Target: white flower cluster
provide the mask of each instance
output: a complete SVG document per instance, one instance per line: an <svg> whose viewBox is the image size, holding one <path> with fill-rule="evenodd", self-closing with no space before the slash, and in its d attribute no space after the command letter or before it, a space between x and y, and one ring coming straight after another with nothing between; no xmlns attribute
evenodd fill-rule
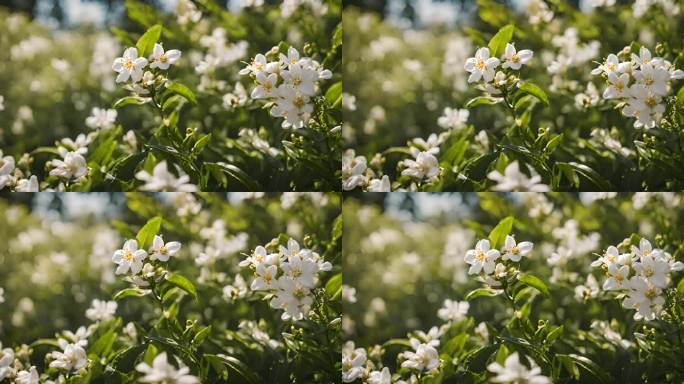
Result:
<svg viewBox="0 0 684 384"><path fill-rule="evenodd" d="M497 94L501 93L501 88L508 85L508 75L503 71L496 71L499 66L503 69L519 70L522 66L530 61L533 56L533 51L526 49L517 51L513 44L507 43L502 59L490 56L489 48L485 47L480 48L476 51L475 56L467 59L463 68L471 74L468 78L468 83L480 82L480 80L484 80L483 86L486 91L492 94Z"/></svg>
<svg viewBox="0 0 684 384"><path fill-rule="evenodd" d="M138 248L137 240L133 239L126 241L121 249L114 252L112 260L117 265L116 274L126 274L130 272L133 275L137 275L142 271L143 278L154 274L154 267L149 263L143 263L147 259L153 261L158 260L162 262L166 262L179 251L182 243L174 241L165 243L161 236L155 235L149 252ZM132 281L140 286L147 286L146 282L138 276L133 276Z"/></svg>
<svg viewBox="0 0 684 384"><path fill-rule="evenodd" d="M541 374L541 368L536 364L534 360L528 358L529 369L525 364L521 363L518 352L514 352L507 357L503 366L496 362L492 363L487 366L488 370L496 375L489 380L493 383L518 383L541 384L551 384L552 382L549 378Z"/></svg>
<svg viewBox="0 0 684 384"><path fill-rule="evenodd" d="M177 176L169 170L166 160L164 160L156 164L151 174L145 170L141 170L135 174L135 178L145 183L140 187L140 190L157 192L161 191L196 192L198 189L196 185L190 183L190 177L186 174L178 167L176 167Z"/></svg>
<svg viewBox="0 0 684 384"><path fill-rule="evenodd" d="M249 65L240 71L241 75L251 74L257 86L251 91L251 99L264 99L273 103L270 112L272 116L284 118L283 127L301 128L306 126L314 110L314 106L311 99L319 93L318 81L332 78L332 71L323 68L317 61L307 57L301 57L297 50L290 47L286 56L280 52L276 61L268 61L266 55L275 56L278 47L274 47L268 54L258 54Z"/></svg>
<svg viewBox="0 0 684 384"><path fill-rule="evenodd" d="M167 70L171 65L176 63L181 58L181 51L174 49L165 51L161 44L155 43L151 56L149 58L138 57L138 50L134 47L130 47L125 50L122 57L116 58L113 63L112 69L119 74L116 79L117 83L127 82L131 80L127 88L137 94L142 95L148 95L151 88L163 85L166 81L164 77L158 78L152 70L156 69L163 70ZM149 64L149 70L145 71Z"/></svg>
<svg viewBox="0 0 684 384"><path fill-rule="evenodd" d="M144 362L137 365L135 369L145 375L138 380L143 383L165 383L188 384L200 384L199 378L189 374L190 370L183 362L178 360L172 356L172 360L176 361L178 368L169 362L167 356L167 352L162 352L155 357L151 366Z"/></svg>
<svg viewBox="0 0 684 384"><path fill-rule="evenodd" d="M312 290L319 284L319 272L332 270L332 264L323 260L319 254L309 249L303 248L293 239L288 239L287 248L281 245L276 253L269 253L264 246L258 246L251 255L238 264L242 267L249 267L254 271L255 277L250 287L253 291L265 291L275 294L270 303L271 307L284 310L282 319L300 320L307 317L314 300Z"/></svg>
<svg viewBox="0 0 684 384"><path fill-rule="evenodd" d="M603 284L603 290L610 291L614 290L626 294L623 303L624 308L635 309L634 320L652 320L660 317L665 301L665 290L671 286L671 272L684 270L684 263L675 260L670 253L658 248L653 248L649 241L642 238L639 243L639 247L632 245L629 252L620 253L618 247L610 246L605 253L592 263L592 267L600 267L604 269L607 278Z"/></svg>
<svg viewBox="0 0 684 384"><path fill-rule="evenodd" d="M603 99L614 99L620 102L618 106L622 108L622 115L635 118L634 127L653 128L659 126L666 108L664 100L670 92L670 80L684 78L684 71L674 68L670 62L660 57L652 57L651 53L646 47L641 47L638 56L632 52L629 61L620 61L618 55L610 54L605 61L596 68L592 70L592 74L597 75L601 74L607 81L608 86L603 93ZM622 52L627 52L629 48L627 46Z"/></svg>
<svg viewBox="0 0 684 384"><path fill-rule="evenodd" d="M360 155L358 157L353 149L347 149L343 155L342 160L342 186L343 190L352 190L358 187L364 188L365 191L372 192L391 192L391 184L388 176L384 175L380 178L376 178L374 171L367 166L367 161L365 157Z"/></svg>
<svg viewBox="0 0 684 384"><path fill-rule="evenodd" d="M20 170L15 168L16 163L13 156L3 156L2 150L0 150L0 190L1 190L7 187L17 192L39 192L39 187L37 178L34 174L26 178Z"/></svg>
<svg viewBox="0 0 684 384"><path fill-rule="evenodd" d="M521 261L522 257L526 256L533 250L533 242L525 241L517 243L513 236L507 235L502 250L490 249L490 242L486 239L479 240L476 244L475 248L467 251L464 258L465 262L470 265L468 273L479 275L489 286L500 286L499 279L504 278L508 275L507 267L504 262L509 261L517 263Z"/></svg>
<svg viewBox="0 0 684 384"><path fill-rule="evenodd" d="M507 165L503 174L495 169L486 176L491 180L498 183L492 187L492 191L506 191L529 192L547 192L550 190L548 185L541 183L541 177L532 169L528 168L531 174L530 178L520 169L520 165L517 160ZM522 166L527 168L527 164Z"/></svg>

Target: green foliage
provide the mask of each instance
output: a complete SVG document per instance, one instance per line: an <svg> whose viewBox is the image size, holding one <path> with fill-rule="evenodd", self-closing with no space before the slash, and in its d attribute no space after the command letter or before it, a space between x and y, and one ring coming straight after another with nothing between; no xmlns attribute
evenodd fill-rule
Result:
<svg viewBox="0 0 684 384"><path fill-rule="evenodd" d="M496 57L502 55L506 46L506 44L510 42L513 36L515 28L513 24L509 24L501 28L491 39L488 44L488 46L490 53L490 57Z"/></svg>

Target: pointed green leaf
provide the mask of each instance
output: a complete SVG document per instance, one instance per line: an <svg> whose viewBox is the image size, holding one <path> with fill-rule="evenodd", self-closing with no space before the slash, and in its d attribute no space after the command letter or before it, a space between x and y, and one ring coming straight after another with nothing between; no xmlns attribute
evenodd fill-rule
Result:
<svg viewBox="0 0 684 384"><path fill-rule="evenodd" d="M491 39L488 44L490 52L490 57L495 57L499 56L504 53L507 42L508 44L511 40L515 29L512 23L501 28Z"/></svg>
<svg viewBox="0 0 684 384"><path fill-rule="evenodd" d="M154 46L159 40L161 36L162 30L162 26L158 24L149 28L137 41L136 46L138 53L138 57L145 57L152 53Z"/></svg>
<svg viewBox="0 0 684 384"><path fill-rule="evenodd" d="M496 249L502 246L507 235L509 235L513 227L514 219L512 216L510 216L503 219L493 228L488 237L490 244L491 249Z"/></svg>
<svg viewBox="0 0 684 384"><path fill-rule="evenodd" d="M161 216L157 216L149 220L139 231L136 236L136 241L137 239L139 249L145 249L149 247L152 243L154 236L158 234L161 226L162 220Z"/></svg>

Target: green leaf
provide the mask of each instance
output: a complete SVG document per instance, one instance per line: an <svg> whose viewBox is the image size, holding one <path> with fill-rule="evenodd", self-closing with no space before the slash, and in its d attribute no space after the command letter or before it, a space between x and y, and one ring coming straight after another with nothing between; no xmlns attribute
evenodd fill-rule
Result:
<svg viewBox="0 0 684 384"><path fill-rule="evenodd" d="M529 94L535 97L541 101L547 106L549 105L549 100L546 94L541 88L536 85L532 83L525 82L518 85L521 92Z"/></svg>
<svg viewBox="0 0 684 384"><path fill-rule="evenodd" d="M111 329L104 334L88 349L88 353L96 354L99 357L105 357L109 354L114 343L116 339L115 329Z"/></svg>
<svg viewBox="0 0 684 384"><path fill-rule="evenodd" d="M554 136L551 140L549 140L545 147L544 151L547 155L552 153L555 150L562 140L564 136L562 133L559 135Z"/></svg>
<svg viewBox="0 0 684 384"><path fill-rule="evenodd" d="M558 162L554 164L567 176L570 181L574 183L576 187L579 187L579 178L576 176L579 175L590 182L596 188L600 191L610 191L614 190L611 184L593 169L585 165L574 162ZM588 191L593 189L583 189Z"/></svg>
<svg viewBox="0 0 684 384"><path fill-rule="evenodd" d="M146 295L143 291L138 288L129 288L118 291L113 297L114 300L120 300L129 297L140 297Z"/></svg>
<svg viewBox="0 0 684 384"><path fill-rule="evenodd" d="M196 155L197 154L201 152L204 147L208 144L210 139L211 139L211 133L201 137L201 138L196 141L192 149L192 153Z"/></svg>
<svg viewBox="0 0 684 384"><path fill-rule="evenodd" d="M612 383L616 381L600 366L588 358L574 354L558 354L554 357L560 360L566 368L566 369L575 365L587 372L595 379L603 383ZM579 381L579 372L573 372L577 368L572 368L568 370L576 374ZM581 382L588 382L588 380L581 380Z"/></svg>
<svg viewBox="0 0 684 384"><path fill-rule="evenodd" d="M154 236L158 234L161 226L162 220L161 216L156 216L148 221L139 231L136 236L136 241L137 239L139 249L145 249L149 247L152 243Z"/></svg>
<svg viewBox="0 0 684 384"><path fill-rule="evenodd" d="M326 92L325 97L326 101L330 104L332 108L337 108L341 104L342 100L342 94L343 86L342 81L340 81L330 86Z"/></svg>
<svg viewBox="0 0 684 384"><path fill-rule="evenodd" d="M488 237L490 244L491 249L496 249L502 246L507 235L509 235L513 227L514 219L512 216L508 216L500 221L497 225L493 228Z"/></svg>
<svg viewBox="0 0 684 384"><path fill-rule="evenodd" d="M173 82L173 83L167 84L167 89L172 92L183 97L189 101L194 105L197 105L197 99L193 91L186 86L182 84Z"/></svg>
<svg viewBox="0 0 684 384"><path fill-rule="evenodd" d="M136 49L137 47L139 57L145 57L152 53L154 46L159 40L161 36L162 31L162 27L159 23L149 28L138 40L136 44Z"/></svg>
<svg viewBox="0 0 684 384"><path fill-rule="evenodd" d="M179 288L193 296L196 301L198 300L197 293L196 289L194 285L190 280L183 276L178 274L169 274L166 278L167 281L173 285Z"/></svg>
<svg viewBox="0 0 684 384"><path fill-rule="evenodd" d="M677 286L677 290L680 295L684 295L684 278L682 278L679 282Z"/></svg>
<svg viewBox="0 0 684 384"><path fill-rule="evenodd" d="M220 162L222 163L204 163L204 167L214 171L218 171L223 174L224 174L242 186L240 189L250 191L262 190L258 182L241 169L234 165ZM232 185L230 189L239 189L233 186Z"/></svg>
<svg viewBox="0 0 684 384"><path fill-rule="evenodd" d="M330 296L332 300L337 300L341 296L342 288L342 273L338 273L330 278L326 284L325 289L326 293Z"/></svg>
<svg viewBox="0 0 684 384"><path fill-rule="evenodd" d="M490 52L490 57L496 57L501 55L504 51L507 43L511 41L515 29L512 23L501 28L491 39L488 44Z"/></svg>
<svg viewBox="0 0 684 384"><path fill-rule="evenodd" d="M493 105L498 103L498 100L497 100L490 96L480 96L471 99L465 104L465 108L469 108L467 109L473 108L477 106L484 105Z"/></svg>
<svg viewBox="0 0 684 384"><path fill-rule="evenodd" d="M196 347L197 346L201 345L204 341L210 334L212 330L212 326L210 325L205 327L198 332L197 333L194 337L192 341L192 345Z"/></svg>
<svg viewBox="0 0 684 384"><path fill-rule="evenodd" d="M481 288L473 290L466 295L465 300L469 301L480 297L492 297L497 295L496 291L490 288Z"/></svg>
<svg viewBox="0 0 684 384"><path fill-rule="evenodd" d="M215 369L222 370L219 366L222 364L228 369L228 380L234 376L242 380L231 380L237 382L246 382L250 384L259 384L264 382L260 377L245 364L241 361L233 357L224 355L213 355L207 354L203 357L210 362Z"/></svg>
<svg viewBox="0 0 684 384"><path fill-rule="evenodd" d="M518 280L522 283L526 285L536 289L547 297L551 296L550 295L549 290L546 284L540 279L535 276L527 274L519 274Z"/></svg>
<svg viewBox="0 0 684 384"><path fill-rule="evenodd" d="M29 345L33 348L40 346L48 346L57 348L61 349L61 347L58 341L54 339L38 339Z"/></svg>
<svg viewBox="0 0 684 384"><path fill-rule="evenodd" d="M113 108L117 109L125 106L132 105L142 105L146 103L146 101L144 98L137 96L128 96L119 99L113 104Z"/></svg>

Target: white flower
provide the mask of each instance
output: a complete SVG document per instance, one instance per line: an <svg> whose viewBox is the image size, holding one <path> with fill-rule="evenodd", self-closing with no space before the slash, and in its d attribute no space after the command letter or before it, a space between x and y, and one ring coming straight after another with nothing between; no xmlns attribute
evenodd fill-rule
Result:
<svg viewBox="0 0 684 384"><path fill-rule="evenodd" d="M617 290L624 289L629 281L629 274L630 270L629 266L625 265L620 266L614 263L608 265L608 269L607 273L609 277L603 284L603 290Z"/></svg>
<svg viewBox="0 0 684 384"><path fill-rule="evenodd" d="M17 377L15 381L16 384L40 384L39 379L39 375L37 370L35 366L31 366L29 371L23 370L18 372Z"/></svg>
<svg viewBox="0 0 684 384"><path fill-rule="evenodd" d="M478 274L483 270L488 275L494 271L496 265L496 261L500 256L500 252L494 249L490 249L490 245L489 240L485 239L477 241L475 248L467 251L464 259L466 263L471 265L468 272L470 274Z"/></svg>
<svg viewBox="0 0 684 384"><path fill-rule="evenodd" d="M604 63L601 64L597 67L592 70L590 74L597 75L603 73L609 75L617 71L621 72L623 71L619 71L620 63L618 57L614 54L610 54L606 59Z"/></svg>
<svg viewBox="0 0 684 384"><path fill-rule="evenodd" d="M602 266L609 267L613 264L618 263L622 265L631 260L629 254L620 254L618 250L615 246L609 246L605 253L596 260L591 263L591 266L594 267Z"/></svg>
<svg viewBox="0 0 684 384"><path fill-rule="evenodd" d="M660 257L654 257L658 255L658 253L654 252L646 256L642 256L640 262L635 262L633 265L634 270L639 274L645 278L652 284L659 288L666 288L668 285L668 279L670 271L670 266L668 262Z"/></svg>
<svg viewBox="0 0 684 384"><path fill-rule="evenodd" d="M152 61L150 64L150 68L158 68L162 70L167 70L171 65L176 63L181 57L181 53L178 49L173 49L165 52L161 44L155 43L152 54L150 58Z"/></svg>
<svg viewBox="0 0 684 384"><path fill-rule="evenodd" d="M654 251L651 244L647 239L643 238L641 238L639 243L639 247L637 249L637 247L633 245L631 246L631 250L637 257L642 258L646 256L648 256Z"/></svg>
<svg viewBox="0 0 684 384"><path fill-rule="evenodd" d="M157 355L153 361L151 366L145 363L141 363L136 366L136 370L144 374L139 380L144 383L173 384L199 384L200 382L198 378L189 374L190 369L181 362L178 363L179 366L177 370L176 367L169 363L166 352L162 352L161 354Z"/></svg>
<svg viewBox="0 0 684 384"><path fill-rule="evenodd" d="M90 331L87 327L82 326L77 329L75 333L67 330L62 332L64 337L66 341L73 344L78 345L84 348L89 344L87 339L90 335Z"/></svg>
<svg viewBox="0 0 684 384"><path fill-rule="evenodd" d="M436 157L428 152L420 151L412 146L411 151L415 158L415 160L405 160L403 164L406 168L401 173L402 176L408 176L421 181L425 179L429 180L439 175L440 171L439 163Z"/></svg>
<svg viewBox="0 0 684 384"><path fill-rule="evenodd" d="M495 383L509 383L522 384L526 383L531 384L551 384L551 381L548 377L541 375L541 368L538 367L534 361L528 359L530 364L530 368L524 365L520 362L518 353L515 352L506 358L503 367L498 363L492 363L487 366L488 370L497 375L489 380Z"/></svg>
<svg viewBox="0 0 684 384"><path fill-rule="evenodd" d="M661 103L661 97L657 95L640 84L635 84L630 87L631 99L628 100L628 104L623 108L623 114L627 116L632 116L637 118L633 127L640 128L638 127L652 128L658 125L665 110L665 105Z"/></svg>
<svg viewBox="0 0 684 384"><path fill-rule="evenodd" d="M642 66L650 64L652 60L652 56L650 51L645 47L642 46L639 51L639 55L637 57L637 55L633 53L631 54L631 58L634 63L639 66Z"/></svg>
<svg viewBox="0 0 684 384"><path fill-rule="evenodd" d="M64 370L67 372L76 371L84 367L88 363L86 352L83 348L77 345L69 343L62 339L58 340L58 341L63 351L61 352L57 351L52 353L53 360L49 365L50 368L55 368Z"/></svg>
<svg viewBox="0 0 684 384"><path fill-rule="evenodd" d="M515 46L507 42L504 54L505 61L502 65L503 68L510 68L514 70L519 70L523 64L525 64L531 59L533 55L532 51L527 49L516 52Z"/></svg>
<svg viewBox="0 0 684 384"><path fill-rule="evenodd" d="M91 303L91 308L87 309L86 313L86 317L92 321L107 321L113 319L115 313L118 305L115 301L106 301L95 299Z"/></svg>
<svg viewBox="0 0 684 384"><path fill-rule="evenodd" d="M438 317L445 321L452 321L456 322L464 319L469 309L469 303L466 301L459 302L454 300L446 299L443 304L443 307L438 310Z"/></svg>
<svg viewBox="0 0 684 384"><path fill-rule="evenodd" d="M304 66L300 63L290 64L287 70L280 71L280 74L284 81L284 83L288 85L292 88L308 96L313 96L316 92L315 85L318 78L318 74L316 71Z"/></svg>
<svg viewBox="0 0 684 384"><path fill-rule="evenodd" d="M281 263L281 268L286 276L288 276L295 282L308 288L312 288L315 286L317 273L319 269L318 264L309 259L303 258L298 255L294 255L289 257L287 262Z"/></svg>
<svg viewBox="0 0 684 384"><path fill-rule="evenodd" d="M11 156L2 156L3 154L0 149L0 189L2 189L13 181L12 174L14 172L15 164L15 159Z"/></svg>
<svg viewBox="0 0 684 384"><path fill-rule="evenodd" d="M365 372L364 366L366 362L367 358L365 349L361 348L355 348L354 341L347 341L342 348L342 381L345 383L350 383L363 376Z"/></svg>
<svg viewBox="0 0 684 384"><path fill-rule="evenodd" d="M624 98L629 96L629 89L628 85L630 77L629 74L624 73L619 75L615 72L608 73L608 80L609 86L605 90L603 94L603 98L607 99L616 98Z"/></svg>
<svg viewBox="0 0 684 384"><path fill-rule="evenodd" d="M278 264L280 260L279 257L280 255L276 253L272 254L268 254L267 250L262 246L257 246L252 255L248 256L245 260L242 260L239 264L240 267L251 266L255 268L264 263L268 265L273 265Z"/></svg>
<svg viewBox="0 0 684 384"><path fill-rule="evenodd" d="M56 176L66 180L77 179L87 174L88 170L85 158L76 152L68 152L62 146L59 149L63 156L63 160L53 160L52 163L53 169L49 172L50 176Z"/></svg>
<svg viewBox="0 0 684 384"><path fill-rule="evenodd" d="M633 276L629 282L629 288L628 295L623 302L623 306L626 308L636 309L637 311L634 316L634 320L652 320L656 318L662 309L665 302L664 298L661 294L661 290L657 287L649 283L645 278L638 276Z"/></svg>
<svg viewBox="0 0 684 384"><path fill-rule="evenodd" d="M113 127L117 116L117 111L113 109L103 109L96 107L92 108L91 116L86 118L86 124L89 128L94 129L109 129Z"/></svg>
<svg viewBox="0 0 684 384"><path fill-rule="evenodd" d="M197 186L189 183L190 177L179 170L179 176L177 177L169 171L166 161L165 160L155 165L155 166L151 175L146 171L140 171L135 174L136 178L146 183L139 188L143 191L169 191L192 192L197 192Z"/></svg>
<svg viewBox="0 0 684 384"><path fill-rule="evenodd" d="M277 282L278 289L275 297L271 300L270 304L272 308L283 309L282 319L286 320L290 319L295 320L302 320L308 313L313 302L309 289L301 284L286 276L281 276Z"/></svg>
<svg viewBox="0 0 684 384"><path fill-rule="evenodd" d="M115 252L112 259L114 263L120 265L116 270L116 274L122 274L126 273L130 270L133 274L136 274L142 270L143 262L147 256L147 252L143 250L138 250L138 245L135 239L125 241L123 248Z"/></svg>
<svg viewBox="0 0 684 384"><path fill-rule="evenodd" d="M476 82L483 78L484 78L485 82L491 82L494 78L496 66L497 68L501 61L497 58L490 58L490 53L488 48L484 47L478 49L476 52L475 57L467 59L463 69L472 74L468 78L468 83Z"/></svg>
<svg viewBox="0 0 684 384"><path fill-rule="evenodd" d="M153 260L159 260L163 262L168 261L170 257L174 256L179 251L181 247L181 243L176 241L165 243L161 237L155 234L151 250L150 259Z"/></svg>
<svg viewBox="0 0 684 384"><path fill-rule="evenodd" d="M344 154L342 158L342 179L343 181L342 186L343 190L354 190L357 186L365 184L367 180L365 174L367 166L366 159L364 156L356 156L354 149L348 149Z"/></svg>
<svg viewBox="0 0 684 384"><path fill-rule="evenodd" d="M260 72L256 74L256 80L257 86L253 90L250 96L254 99L265 98L271 98L276 97L276 93L277 89L276 85L279 77L275 74L268 74L264 72Z"/></svg>
<svg viewBox="0 0 684 384"><path fill-rule="evenodd" d="M282 83L277 90L279 98L275 100L278 102L270 111L271 115L275 117L284 117L283 128L292 127L296 129L304 127L309 119L313 110L313 106L310 102L309 96L298 89Z"/></svg>
<svg viewBox="0 0 684 384"><path fill-rule="evenodd" d="M539 24L543 22L548 23L553 19L554 13L549 9L547 4L542 0L527 0L523 2L524 9L529 18L529 22L534 25Z"/></svg>
<svg viewBox="0 0 684 384"><path fill-rule="evenodd" d="M391 384L391 374L388 368L384 367L381 371L373 371L371 372L367 381L368 384Z"/></svg>
<svg viewBox="0 0 684 384"><path fill-rule="evenodd" d="M264 54L257 54L254 58L251 63L241 70L239 72L240 75L244 75L252 73L256 75L257 74L266 71L269 64Z"/></svg>
<svg viewBox="0 0 684 384"><path fill-rule="evenodd" d="M2 349L2 344L0 341L0 382L7 377L13 372L14 352L11 348Z"/></svg>
<svg viewBox="0 0 684 384"><path fill-rule="evenodd" d="M198 10L193 2L189 0L179 0L176 4L175 12L177 16L178 22L181 25L185 25L191 22L195 23L199 22L202 16L202 12Z"/></svg>
<svg viewBox="0 0 684 384"><path fill-rule="evenodd" d="M652 64L656 63L655 59L652 63L641 65L640 69L632 72L632 74L637 82L655 94L661 96L667 95L668 91L668 85L670 78L669 71L659 66L657 68Z"/></svg>
<svg viewBox="0 0 684 384"><path fill-rule="evenodd" d="M115 59L112 68L115 72L119 73L116 79L116 83L125 82L130 78L135 82L137 82L141 80L143 76L143 68L148 65L148 60L144 58L139 58L137 48L133 47L125 49L123 56Z"/></svg>
<svg viewBox="0 0 684 384"><path fill-rule="evenodd" d="M549 186L540 183L542 178L537 174L533 174L532 177L529 177L521 171L517 160L508 165L504 171L503 175L498 171L492 171L486 176L490 179L498 183L492 187L492 190L497 191L540 192L549 192Z"/></svg>
<svg viewBox="0 0 684 384"><path fill-rule="evenodd" d="M404 368L415 369L419 371L430 371L436 368L440 365L439 355L436 349L429 345L420 343L417 339L411 338L410 342L415 352L408 351L403 354L406 360L402 362L401 367Z"/></svg>
<svg viewBox="0 0 684 384"><path fill-rule="evenodd" d="M367 191L370 192L391 192L391 184L388 176L384 175L381 179L371 179L368 184Z"/></svg>
<svg viewBox="0 0 684 384"><path fill-rule="evenodd" d="M526 241L516 244L515 239L511 236L507 234L505 241L502 259L505 260L511 260L515 262L519 262L523 256L527 256L527 254L531 251L533 247L533 243Z"/></svg>
<svg viewBox="0 0 684 384"><path fill-rule="evenodd" d="M262 263L262 264L257 264L255 274L257 276L253 281L251 285L251 290L271 290L275 289L276 277L278 269L276 265L272 265L268 266Z"/></svg>
<svg viewBox="0 0 684 384"><path fill-rule="evenodd" d="M467 120L469 116L469 110L465 109L459 109L447 107L443 110L443 115L438 118L437 122L439 126L445 129L452 129L456 130L465 127Z"/></svg>

